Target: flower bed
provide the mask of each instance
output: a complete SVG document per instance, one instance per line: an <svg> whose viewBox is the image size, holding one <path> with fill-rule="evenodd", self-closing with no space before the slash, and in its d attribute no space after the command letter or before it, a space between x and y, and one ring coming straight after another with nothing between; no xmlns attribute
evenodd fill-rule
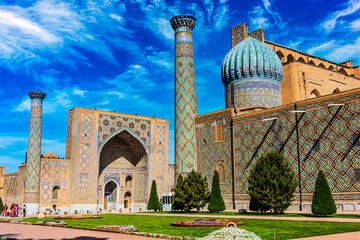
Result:
<svg viewBox="0 0 360 240"><path fill-rule="evenodd" d="M95 228L94 228L90 230L95 230L111 232L118 232L133 231L137 231L139 230L133 227L135 226L130 225L128 226L124 225L120 226L116 225L106 225L102 226L99 226Z"/></svg>
<svg viewBox="0 0 360 240"><path fill-rule="evenodd" d="M95 219L102 218L102 216L94 215L73 215L71 216L60 216L53 218L56 219L65 219L69 220L76 219Z"/></svg>
<svg viewBox="0 0 360 240"><path fill-rule="evenodd" d="M196 219L194 220L189 220L176 222L172 222L171 225L177 227L229 227L227 226L237 227L238 225L242 225L242 222L237 221L233 220L223 219Z"/></svg>
<svg viewBox="0 0 360 240"><path fill-rule="evenodd" d="M59 226L63 226L67 224L68 223L66 223L63 221L39 221L34 224L38 225L42 225L46 224L44 225Z"/></svg>
<svg viewBox="0 0 360 240"><path fill-rule="evenodd" d="M209 234L209 235L203 238L198 238L195 240L213 240L217 239L226 240L261 240L261 238L257 236L252 232L247 231L243 229L233 228L223 228Z"/></svg>

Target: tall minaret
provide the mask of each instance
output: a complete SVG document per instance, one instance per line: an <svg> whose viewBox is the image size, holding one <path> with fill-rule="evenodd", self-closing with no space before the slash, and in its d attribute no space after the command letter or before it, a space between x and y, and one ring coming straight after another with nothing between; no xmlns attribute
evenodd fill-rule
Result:
<svg viewBox="0 0 360 240"><path fill-rule="evenodd" d="M42 102L46 95L45 93L39 92L30 92L29 95L31 99L31 107L30 126L28 144L27 160L26 173L26 180L24 198L24 203L26 206L27 213L30 215L35 215L39 210L39 200L40 178L40 167L41 145L41 139L42 117Z"/></svg>
<svg viewBox="0 0 360 240"><path fill-rule="evenodd" d="M174 16L170 21L175 33L175 180L180 175L178 174L187 175L192 169L197 170L196 147L195 124L195 117L197 114L197 107L196 88L193 49L192 31L196 23L196 19L194 17L187 15Z"/></svg>

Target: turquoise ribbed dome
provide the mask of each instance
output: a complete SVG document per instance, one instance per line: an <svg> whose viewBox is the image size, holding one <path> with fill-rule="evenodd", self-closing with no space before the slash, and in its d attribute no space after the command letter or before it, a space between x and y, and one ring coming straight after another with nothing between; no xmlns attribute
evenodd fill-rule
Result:
<svg viewBox="0 0 360 240"><path fill-rule="evenodd" d="M274 83L281 83L283 75L282 64L276 53L269 47L265 44L251 37L248 37L232 48L223 60L221 72L223 84L226 86L233 82L247 81L253 78L267 80Z"/></svg>

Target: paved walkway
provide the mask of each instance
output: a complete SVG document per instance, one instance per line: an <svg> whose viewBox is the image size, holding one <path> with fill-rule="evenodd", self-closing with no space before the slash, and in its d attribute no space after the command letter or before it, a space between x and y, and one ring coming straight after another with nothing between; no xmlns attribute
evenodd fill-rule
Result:
<svg viewBox="0 0 360 240"><path fill-rule="evenodd" d="M298 240L360 240L360 232L352 232L348 233L344 233L328 235L319 236L315 237L303 238L295 239Z"/></svg>
<svg viewBox="0 0 360 240"><path fill-rule="evenodd" d="M129 235L114 233L102 232L85 230L81 230L65 228L51 227L47 226L29 225L20 224L0 223L0 236L5 236L9 238L13 238L25 240L89 240L146 240L157 239L148 237L134 236Z"/></svg>
<svg viewBox="0 0 360 240"><path fill-rule="evenodd" d="M206 217L213 218L218 218L249 219L253 219L274 220L279 220L300 221L310 221L329 222L343 222L360 223L360 217L358 218L336 218L308 217L288 217L266 216L256 216L234 215L215 215L193 214L166 214L146 213L126 213L124 214L143 215L164 216L188 217L197 217L202 218Z"/></svg>

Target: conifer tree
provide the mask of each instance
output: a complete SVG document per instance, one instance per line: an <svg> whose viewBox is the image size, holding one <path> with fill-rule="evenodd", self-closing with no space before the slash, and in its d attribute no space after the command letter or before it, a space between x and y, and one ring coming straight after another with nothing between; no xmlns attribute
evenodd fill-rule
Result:
<svg viewBox="0 0 360 240"><path fill-rule="evenodd" d="M159 200L157 192L156 182L154 179L152 183L150 197L147 205L147 209L149 210L153 210L157 211L161 209L161 205Z"/></svg>
<svg viewBox="0 0 360 240"><path fill-rule="evenodd" d="M0 212L1 214L4 209L3 201L2 200L0 196Z"/></svg>
<svg viewBox="0 0 360 240"><path fill-rule="evenodd" d="M294 196L293 194L298 184L296 180L295 174L290 165L280 153L272 151L261 156L253 167L250 172L248 193L251 197L250 204L250 210L256 211L260 211L263 213L273 208L274 213L282 213L290 206Z"/></svg>
<svg viewBox="0 0 360 240"><path fill-rule="evenodd" d="M337 210L336 204L335 203L329 186L326 178L323 172L320 169L318 176L316 180L315 189L312 201L312 213L316 215L321 215L323 216L335 214Z"/></svg>
<svg viewBox="0 0 360 240"><path fill-rule="evenodd" d="M214 174L212 184L211 192L209 201L208 210L211 211L217 211L215 212L224 211L225 209L225 203L222 197L220 185L219 176L218 170L217 172L215 169Z"/></svg>
<svg viewBox="0 0 360 240"><path fill-rule="evenodd" d="M184 209L185 211L189 211L194 208L196 208L199 212L201 208L202 208L208 203L209 197L209 191L208 186L207 179L202 177L200 173L196 173L193 169L184 180L184 190L186 198L185 197Z"/></svg>
<svg viewBox="0 0 360 240"><path fill-rule="evenodd" d="M181 210L181 212L184 208L185 198L184 187L184 183L182 175L179 175L176 183L176 187L174 189L174 195L172 205L172 209L175 210Z"/></svg>

